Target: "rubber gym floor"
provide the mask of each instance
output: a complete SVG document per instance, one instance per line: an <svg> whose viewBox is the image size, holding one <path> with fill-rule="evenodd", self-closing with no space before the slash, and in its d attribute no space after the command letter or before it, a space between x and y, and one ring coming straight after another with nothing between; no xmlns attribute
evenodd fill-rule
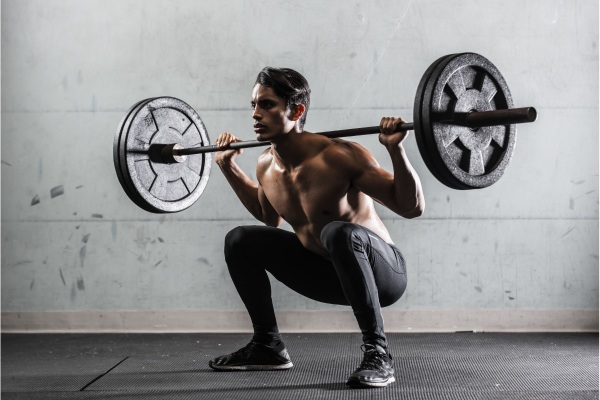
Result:
<svg viewBox="0 0 600 400"><path fill-rule="evenodd" d="M284 339L295 367L285 371L243 372L215 372L208 367L208 361L218 355L234 351L247 343L249 334L2 334L2 399L262 399L317 399L526 399L553 400L598 399L599 368L598 361L598 333L460 333L388 333L391 350L395 360L396 382L385 388L371 389L350 389L345 384L346 377L358 366L362 357L360 335L352 333L318 334L285 334Z"/></svg>

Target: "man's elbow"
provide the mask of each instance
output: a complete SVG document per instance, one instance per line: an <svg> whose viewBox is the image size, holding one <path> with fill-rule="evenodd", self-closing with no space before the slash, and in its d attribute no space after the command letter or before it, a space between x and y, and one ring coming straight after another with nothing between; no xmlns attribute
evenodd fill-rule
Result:
<svg viewBox="0 0 600 400"><path fill-rule="evenodd" d="M423 215L425 210L425 203L421 202L417 204L409 210L406 210L399 214L404 218L411 219L419 217Z"/></svg>
<svg viewBox="0 0 600 400"><path fill-rule="evenodd" d="M279 217L274 218L270 218L263 221L267 226L274 227L276 228L280 226L282 222L282 218L278 216Z"/></svg>

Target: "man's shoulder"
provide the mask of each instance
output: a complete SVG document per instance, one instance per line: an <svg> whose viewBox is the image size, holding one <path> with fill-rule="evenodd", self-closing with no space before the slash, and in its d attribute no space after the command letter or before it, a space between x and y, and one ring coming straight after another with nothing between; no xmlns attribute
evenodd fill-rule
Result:
<svg viewBox="0 0 600 400"><path fill-rule="evenodd" d="M361 145L355 142L342 139L331 139L331 145L326 148L323 152L323 157L328 160L331 160L335 162L340 162L347 161L353 163L362 163L368 158L372 157L369 151Z"/></svg>

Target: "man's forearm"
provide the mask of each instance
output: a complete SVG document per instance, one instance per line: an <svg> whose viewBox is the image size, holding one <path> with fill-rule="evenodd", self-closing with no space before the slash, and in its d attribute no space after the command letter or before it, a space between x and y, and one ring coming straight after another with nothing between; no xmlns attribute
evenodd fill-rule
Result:
<svg viewBox="0 0 600 400"><path fill-rule="evenodd" d="M394 196L401 211L401 215L407 218L412 218L417 217L423 214L425 207L425 201L420 180L416 172L412 166L401 143L398 146L388 147L388 151L392 160L394 172Z"/></svg>
<svg viewBox="0 0 600 400"><path fill-rule="evenodd" d="M258 186L256 182L252 181L242 169L232 160L221 160L216 162L220 168L230 185L242 203L253 216L258 220L263 221L262 210L258 196Z"/></svg>

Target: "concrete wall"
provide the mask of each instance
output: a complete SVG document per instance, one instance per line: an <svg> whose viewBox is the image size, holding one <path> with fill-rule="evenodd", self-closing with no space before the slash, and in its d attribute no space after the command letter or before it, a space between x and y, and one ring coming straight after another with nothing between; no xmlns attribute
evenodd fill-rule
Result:
<svg viewBox="0 0 600 400"><path fill-rule="evenodd" d="M112 152L114 133L126 110L138 100L165 94L183 99L199 112L213 139L225 129L252 140L249 100L254 77L264 65L292 67L302 72L311 84L313 96L306 129L314 131L376 125L382 115L399 115L412 120L413 99L420 77L432 61L445 54L470 51L485 55L499 68L508 83L517 106L535 106L540 114L537 123L520 126L515 154L503 178L491 188L477 191L452 191L435 180L420 158L413 135L407 140L408 153L423 182L428 207L423 218L407 221L380 207L382 217L409 263L409 286L404 298L384 311L389 330L598 330L598 2L591 0L556 1L540 0L494 2L430 0L304 1L111 0L3 0L2 5L2 157L2 330L248 330L248 321L227 272L222 253L223 237L232 227L255 222L239 202L216 167L199 202L181 214L157 215L144 212L128 199L115 176ZM346 308L320 304L304 298L274 282L273 297L285 330L351 330L357 328ZM392 166L375 136L355 139L370 149L386 168ZM252 177L258 150L248 149L238 161Z"/></svg>

